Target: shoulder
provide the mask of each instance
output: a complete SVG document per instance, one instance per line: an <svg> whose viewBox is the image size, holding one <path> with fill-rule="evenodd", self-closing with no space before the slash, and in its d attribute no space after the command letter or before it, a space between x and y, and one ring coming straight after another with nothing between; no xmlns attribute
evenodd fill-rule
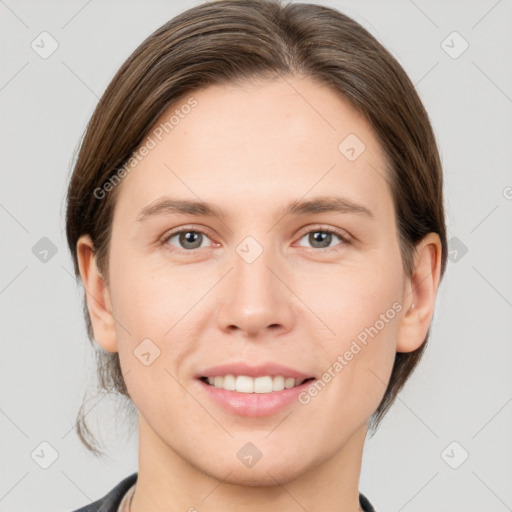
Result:
<svg viewBox="0 0 512 512"><path fill-rule="evenodd" d="M360 505L361 509L365 512L377 512L374 508L370 502L364 495L360 493L359 496Z"/></svg>
<svg viewBox="0 0 512 512"><path fill-rule="evenodd" d="M102 498L92 503L72 512L117 512L120 503L123 497L133 484L137 481L138 473L134 473L127 477L119 483Z"/></svg>
<svg viewBox="0 0 512 512"><path fill-rule="evenodd" d="M118 484L102 498L73 512L117 512L119 506L124 496L128 491L137 481L138 473L134 473L127 477ZM369 501L364 495L360 493L359 498L361 506L364 512L376 512L375 510Z"/></svg>

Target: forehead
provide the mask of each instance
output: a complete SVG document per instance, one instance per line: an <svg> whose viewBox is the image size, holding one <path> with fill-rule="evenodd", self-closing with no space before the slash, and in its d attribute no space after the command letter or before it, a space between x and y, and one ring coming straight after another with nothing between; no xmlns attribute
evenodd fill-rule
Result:
<svg viewBox="0 0 512 512"><path fill-rule="evenodd" d="M371 126L363 116L335 91L313 79L294 76L252 83L216 85L192 92L174 103L159 119L141 146L151 147L122 181L119 207L131 210L141 207L168 192L189 198L235 203L253 202L276 202L281 194L283 201L297 199L309 193L325 195L333 191L344 192L354 200L378 200L377 195L390 195L386 181L386 159Z"/></svg>

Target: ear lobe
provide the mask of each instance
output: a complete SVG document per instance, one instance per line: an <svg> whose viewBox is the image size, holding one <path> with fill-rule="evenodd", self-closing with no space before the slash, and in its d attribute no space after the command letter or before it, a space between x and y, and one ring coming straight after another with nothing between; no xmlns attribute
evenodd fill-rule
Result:
<svg viewBox="0 0 512 512"><path fill-rule="evenodd" d="M109 291L104 279L96 265L96 257L94 254L94 245L89 235L82 235L77 242L77 256L81 278L86 294L87 304L95 339L102 348L109 352L118 352L114 318L112 315L112 306Z"/></svg>
<svg viewBox="0 0 512 512"><path fill-rule="evenodd" d="M419 348L424 342L432 320L440 279L442 246L438 233L428 233L416 246L413 275L407 278L406 287L403 298L404 312L400 319L396 352L410 352Z"/></svg>

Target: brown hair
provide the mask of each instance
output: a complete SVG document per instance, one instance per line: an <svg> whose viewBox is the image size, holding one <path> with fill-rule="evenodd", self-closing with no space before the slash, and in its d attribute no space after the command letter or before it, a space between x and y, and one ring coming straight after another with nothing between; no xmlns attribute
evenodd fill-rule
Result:
<svg viewBox="0 0 512 512"><path fill-rule="evenodd" d="M89 234L93 242L98 267L108 285L108 259L113 213L120 185L100 199L93 192L110 180L129 159L166 109L184 95L212 84L239 83L252 78L269 78L289 74L305 75L329 86L367 118L389 159L389 181L395 207L400 246L405 273L411 276L415 246L428 232L438 233L442 242L441 277L446 267L446 233L443 202L442 168L431 124L414 86L396 59L361 25L335 9L306 3L284 4L279 0L221 0L193 7L170 20L148 37L126 60L107 87L89 122L76 160L67 195L66 232L76 276L80 277L77 256L77 241L82 234ZM430 332L429 328L424 344L413 352L396 354L391 377L383 398L371 419L370 429L375 430L420 359ZM99 389L129 397L120 366L118 353L98 351ZM95 454L101 453L87 425L83 402L77 417L77 432L84 445ZM84 313L89 339L94 347L93 333L84 292Z"/></svg>

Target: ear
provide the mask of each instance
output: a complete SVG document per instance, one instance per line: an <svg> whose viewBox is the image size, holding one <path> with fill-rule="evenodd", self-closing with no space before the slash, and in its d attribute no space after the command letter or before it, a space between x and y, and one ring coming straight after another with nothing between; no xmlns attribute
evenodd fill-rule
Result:
<svg viewBox="0 0 512 512"><path fill-rule="evenodd" d="M97 267L93 243L89 235L82 235L77 242L77 256L82 282L85 288L88 309L93 329L94 338L105 351L112 352L118 352L115 326L115 321L112 314L112 306L109 291L104 279Z"/></svg>
<svg viewBox="0 0 512 512"><path fill-rule="evenodd" d="M399 326L396 352L410 352L415 350L423 344L432 320L440 279L442 246L438 233L429 233L417 244L415 253L413 275L407 278L402 303L404 307Z"/></svg>

